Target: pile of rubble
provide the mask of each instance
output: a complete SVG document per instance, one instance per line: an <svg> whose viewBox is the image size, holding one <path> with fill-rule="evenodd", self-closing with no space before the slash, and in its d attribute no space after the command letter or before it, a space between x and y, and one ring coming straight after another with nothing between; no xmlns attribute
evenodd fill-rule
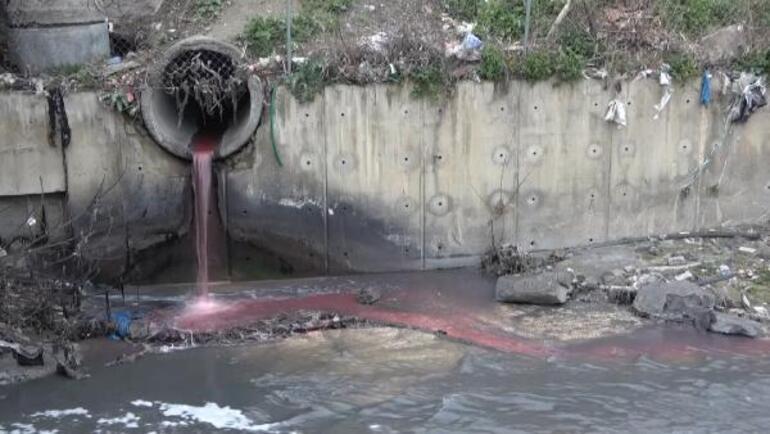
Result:
<svg viewBox="0 0 770 434"><path fill-rule="evenodd" d="M679 234L674 238L649 239L601 247L581 249L569 252L563 261L533 269L525 269L499 277L496 290L498 302L557 305L568 303L614 303L626 306L640 317L659 320L690 323L700 328L714 332L755 337L763 335L770 320L768 305L770 301L770 247L767 242L770 231L766 227L748 231ZM517 258L515 264L528 261Z"/></svg>

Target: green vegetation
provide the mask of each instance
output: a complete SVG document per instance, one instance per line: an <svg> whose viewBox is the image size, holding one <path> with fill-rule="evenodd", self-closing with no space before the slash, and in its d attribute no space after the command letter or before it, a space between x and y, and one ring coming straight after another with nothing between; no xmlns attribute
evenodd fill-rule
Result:
<svg viewBox="0 0 770 434"><path fill-rule="evenodd" d="M287 84L289 89L296 98L301 102L309 102L313 100L315 96L321 93L326 83L326 65L321 61L317 59L311 59L299 65L296 69L287 79Z"/></svg>
<svg viewBox="0 0 770 434"><path fill-rule="evenodd" d="M478 73L480 78L484 80L499 81L505 78L506 74L506 64L503 52L499 49L492 45L486 45L482 51L481 56L481 64Z"/></svg>
<svg viewBox="0 0 770 434"><path fill-rule="evenodd" d="M581 79L586 66L608 69L615 73L634 73L642 66L655 67L663 62L670 64L672 77L678 81L697 78L704 67L685 42L694 40L719 27L735 23L745 23L751 30L770 25L770 8L766 8L766 0L654 0L647 5L642 18L624 17L625 9L614 11L622 16L614 20L655 19L649 27L651 33L615 40L602 33L607 8L617 5L611 0L575 0L572 8L552 39L543 38L567 0L532 0L529 52L525 54L505 48L523 39L526 12L523 0L441 0L444 9L452 18L477 23L474 32L485 42L476 72L482 80L499 81L518 76L531 82L553 79L562 83ZM367 83L367 76L354 72L359 64L371 67L377 80L393 83L408 81L413 84L413 97L435 99L449 93L456 80L454 76L456 64L439 53L426 56L426 51L435 49L421 43L410 43L389 47L387 53L376 54L359 52L349 46L331 53L334 60L315 60L299 66L286 81L292 92L302 101L309 101L331 82ZM300 44L339 27L341 15L352 8L353 0L305 0L293 21L293 41ZM285 51L286 25L283 17L255 17L247 26L243 38L252 54L262 56ZM735 68L770 74L770 51L765 44L754 39L749 53L734 61ZM669 46L671 51L655 50L656 46ZM389 66L391 73L384 72L382 62ZM609 35L617 33L610 22ZM466 66L462 65L460 74L464 76Z"/></svg>
<svg viewBox="0 0 770 434"><path fill-rule="evenodd" d="M285 40L286 34L285 25L284 21L270 17L255 17L249 23L245 31L244 38L248 45L248 48L251 53L258 56L265 56L270 54L276 46Z"/></svg>
<svg viewBox="0 0 770 434"><path fill-rule="evenodd" d="M444 7L448 14L458 19L466 21L472 21L476 19L482 1L478 0L443 0Z"/></svg>
<svg viewBox="0 0 770 434"><path fill-rule="evenodd" d="M223 0L196 0L194 5L195 13L198 18L211 18L219 14L223 6Z"/></svg>
<svg viewBox="0 0 770 434"><path fill-rule="evenodd" d="M770 303L770 270L765 269L759 271L756 279L754 280L749 288L749 295L751 300L766 303Z"/></svg>
<svg viewBox="0 0 770 434"><path fill-rule="evenodd" d="M425 98L435 100L448 93L451 84L448 76L439 63L426 66L416 69L409 74L409 78L413 84L412 96L416 98Z"/></svg>
<svg viewBox="0 0 770 434"><path fill-rule="evenodd" d="M582 78L584 69L586 65L586 61L583 56L568 48L566 49L562 49L556 57L555 74L560 81L567 82L575 81Z"/></svg>
<svg viewBox="0 0 770 434"><path fill-rule="evenodd" d="M536 52L530 53L523 58L519 70L521 76L529 81L539 81L551 78L556 73L554 57L549 51L538 51Z"/></svg>
<svg viewBox="0 0 770 434"><path fill-rule="evenodd" d="M309 10L321 11L332 14L340 14L346 11L351 7L353 0L304 0L302 3L303 10Z"/></svg>
<svg viewBox="0 0 770 434"><path fill-rule="evenodd" d="M736 60L736 67L742 70L749 71L760 74L766 74L770 75L770 49L764 50L756 50L750 52Z"/></svg>
<svg viewBox="0 0 770 434"><path fill-rule="evenodd" d="M292 20L292 39L294 43L301 43L309 40L320 33L326 31L339 25L339 15L349 9L353 0L304 0L299 12ZM276 47L285 47L286 41L287 25L284 17L273 17L257 16L248 23L242 37L251 53L258 56L266 56L272 53Z"/></svg>
<svg viewBox="0 0 770 434"><path fill-rule="evenodd" d="M701 70L694 56L688 53L682 52L671 52L666 55L664 59L665 62L671 66L671 74L674 79L683 81L692 78L699 76Z"/></svg>
<svg viewBox="0 0 770 434"><path fill-rule="evenodd" d="M716 27L739 21L742 13L749 4L748 0L658 0L657 5L657 11L668 27L694 36L701 35Z"/></svg>
<svg viewBox="0 0 770 434"><path fill-rule="evenodd" d="M524 34L525 16L524 2L505 0L490 0L482 2L477 15L478 25L476 30L480 35L488 37L492 36L500 38L504 40L512 40L520 38Z"/></svg>
<svg viewBox="0 0 770 434"><path fill-rule="evenodd" d="M602 53L605 49L593 35L585 29L575 25L569 26L565 25L558 34L558 43L561 48L569 51L586 59L591 59Z"/></svg>
<svg viewBox="0 0 770 434"><path fill-rule="evenodd" d="M126 114L132 117L136 117L141 109L138 100L135 98L130 98L125 94L117 89L100 96L100 100L105 103L111 108L117 112Z"/></svg>

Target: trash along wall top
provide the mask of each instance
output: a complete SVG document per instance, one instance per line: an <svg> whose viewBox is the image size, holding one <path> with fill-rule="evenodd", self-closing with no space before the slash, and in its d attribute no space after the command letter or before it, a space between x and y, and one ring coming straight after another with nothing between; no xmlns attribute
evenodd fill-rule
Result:
<svg viewBox="0 0 770 434"><path fill-rule="evenodd" d="M235 153L249 142L259 124L264 96L261 82L258 77L250 75L242 62L243 56L235 46L202 36L196 36L180 41L169 48L161 59L151 68L147 86L142 90L141 103L143 116L149 132L159 145L174 155L186 159L192 159L190 145L194 136L201 131L216 132L222 136L216 152L216 158L225 158Z"/></svg>

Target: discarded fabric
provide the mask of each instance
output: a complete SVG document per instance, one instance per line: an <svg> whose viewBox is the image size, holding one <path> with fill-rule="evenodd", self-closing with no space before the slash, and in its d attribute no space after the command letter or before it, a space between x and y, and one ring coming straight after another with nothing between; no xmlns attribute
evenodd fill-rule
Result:
<svg viewBox="0 0 770 434"><path fill-rule="evenodd" d="M618 99L615 99L608 104L608 108L607 112L605 116L605 120L611 122L618 124L619 128L624 127L627 125L625 106L624 102Z"/></svg>
<svg viewBox="0 0 770 434"><path fill-rule="evenodd" d="M750 74L742 73L739 78L732 83L732 92L734 96L733 100L728 111L728 118L730 122L746 122L751 115L758 109L767 105L766 93L766 89L763 78Z"/></svg>
<svg viewBox="0 0 770 434"><path fill-rule="evenodd" d="M668 86L664 89L664 93L659 103L654 106L656 113L654 116L654 119L658 119L661 113L669 102L673 93L672 89Z"/></svg>
<svg viewBox="0 0 770 434"><path fill-rule="evenodd" d="M664 92L659 103L654 106L656 112L653 118L658 119L661 113L669 102L673 93L671 86L671 76L669 72L670 68L669 64L663 64L660 71L659 76L659 81L660 85L664 87Z"/></svg>
<svg viewBox="0 0 770 434"><path fill-rule="evenodd" d="M112 313L111 320L115 325L115 333L109 337L115 340L120 338L124 338L130 336L130 329L132 321L132 316L130 312L126 311Z"/></svg>
<svg viewBox="0 0 770 434"><path fill-rule="evenodd" d="M700 100L702 105L707 106L711 103L711 82L712 76L708 69L703 72L701 87Z"/></svg>

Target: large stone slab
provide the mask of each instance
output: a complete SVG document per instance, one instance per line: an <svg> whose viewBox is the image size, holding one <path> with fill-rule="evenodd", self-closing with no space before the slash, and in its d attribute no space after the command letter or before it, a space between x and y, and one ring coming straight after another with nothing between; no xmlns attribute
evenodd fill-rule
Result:
<svg viewBox="0 0 770 434"><path fill-rule="evenodd" d="M749 337L758 337L765 333L759 322L729 314L714 312L712 316L712 320L708 331L729 335L737 335Z"/></svg>
<svg viewBox="0 0 770 434"><path fill-rule="evenodd" d="M517 303L547 305L560 305L566 303L569 297L570 289L560 283L559 275L555 272L544 272L540 273L502 276L498 279L496 287L496 297L497 301L509 303Z"/></svg>
<svg viewBox="0 0 770 434"><path fill-rule="evenodd" d="M685 281L653 283L640 287L633 305L634 310L642 316L680 322L692 321L705 328L711 324L711 313L715 305L715 298L712 293L691 282Z"/></svg>

